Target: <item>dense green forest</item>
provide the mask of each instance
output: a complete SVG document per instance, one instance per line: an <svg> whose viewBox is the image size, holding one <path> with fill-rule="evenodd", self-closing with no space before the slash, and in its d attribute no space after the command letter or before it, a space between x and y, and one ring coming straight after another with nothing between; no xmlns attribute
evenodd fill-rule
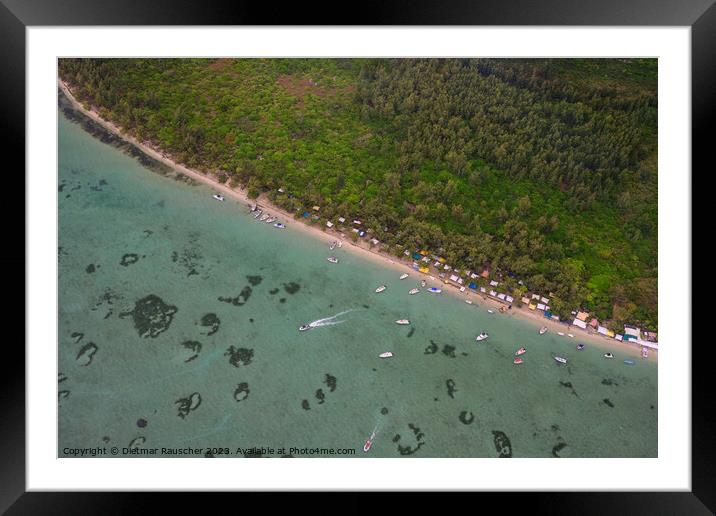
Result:
<svg viewBox="0 0 716 516"><path fill-rule="evenodd" d="M526 288L553 295L551 305L561 316L580 306L615 325L630 321L657 330L657 61L653 59L60 59L59 72L81 99L140 138L151 141L180 161L245 187L253 197L265 191L272 201L299 214L316 203L328 220L340 216L359 218L398 256L405 249L427 248L440 253L452 265L478 270L485 266L501 273L517 295Z"/></svg>

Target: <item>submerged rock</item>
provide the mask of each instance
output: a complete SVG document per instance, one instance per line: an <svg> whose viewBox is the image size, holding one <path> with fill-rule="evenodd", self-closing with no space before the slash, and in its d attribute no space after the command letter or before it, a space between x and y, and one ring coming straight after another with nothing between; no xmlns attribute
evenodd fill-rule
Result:
<svg viewBox="0 0 716 516"><path fill-rule="evenodd" d="M454 393L457 392L456 384L455 384L454 380L450 379L449 378L446 382L447 389L448 395L452 398L454 398Z"/></svg>
<svg viewBox="0 0 716 516"><path fill-rule="evenodd" d="M434 341L430 340L430 346L426 347L424 351L424 354L433 354L437 352L438 351L438 347L436 343Z"/></svg>
<svg viewBox="0 0 716 516"><path fill-rule="evenodd" d="M462 411L459 416L459 420L464 424L471 424L474 420L474 415L472 412L468 411Z"/></svg>
<svg viewBox="0 0 716 516"><path fill-rule="evenodd" d="M249 282L252 286L256 286L260 284L262 281L263 277L258 275L247 275L246 277Z"/></svg>
<svg viewBox="0 0 716 516"><path fill-rule="evenodd" d="M121 266L127 267L127 266L135 263L139 260L139 256L134 253L124 254L120 262Z"/></svg>
<svg viewBox="0 0 716 516"><path fill-rule="evenodd" d="M294 294L299 291L300 287L301 286L297 283L293 282L288 282L290 283L284 283L283 286L285 290L288 294Z"/></svg>
<svg viewBox="0 0 716 516"><path fill-rule="evenodd" d="M337 378L328 373L326 373L323 383L327 385L331 392L335 391L337 384Z"/></svg>
<svg viewBox="0 0 716 516"><path fill-rule="evenodd" d="M217 332L220 326L220 320L216 314L212 313L207 313L202 317L201 321L201 325L210 329L205 335L210 336Z"/></svg>
<svg viewBox="0 0 716 516"><path fill-rule="evenodd" d="M238 402L245 400L248 396L250 392L248 383L243 382L238 384L238 385L234 392L234 399Z"/></svg>
<svg viewBox="0 0 716 516"><path fill-rule="evenodd" d="M186 341L182 343L183 347L195 353L188 358L184 360L185 363L189 362L197 358L202 348L202 344L197 341Z"/></svg>

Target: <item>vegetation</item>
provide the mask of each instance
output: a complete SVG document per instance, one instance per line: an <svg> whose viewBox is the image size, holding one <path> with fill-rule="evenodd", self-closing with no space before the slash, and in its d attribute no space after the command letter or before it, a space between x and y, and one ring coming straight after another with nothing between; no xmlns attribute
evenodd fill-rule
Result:
<svg viewBox="0 0 716 516"><path fill-rule="evenodd" d="M376 237L400 255L403 249L428 248L445 257L450 265L478 270L485 266L505 274L503 280L519 293L518 278L532 290L551 294L553 310L565 316L579 306L616 323L639 323L657 329L657 128L656 59L582 59L528 60L458 59L60 59L60 76L72 85L79 98L95 106L102 115L167 151L176 159L246 187L253 197L264 191L276 203L297 213L317 204L324 218L360 218Z"/></svg>

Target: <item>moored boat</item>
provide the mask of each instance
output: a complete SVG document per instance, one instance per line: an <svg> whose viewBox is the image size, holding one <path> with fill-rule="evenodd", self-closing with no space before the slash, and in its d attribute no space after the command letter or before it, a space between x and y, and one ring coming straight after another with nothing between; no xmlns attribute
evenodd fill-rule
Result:
<svg viewBox="0 0 716 516"><path fill-rule="evenodd" d="M574 335L570 333L568 333L567 336L571 338L574 338Z"/></svg>
<svg viewBox="0 0 716 516"><path fill-rule="evenodd" d="M495 313L494 312L494 310L488 309L487 312L491 314Z"/></svg>
<svg viewBox="0 0 716 516"><path fill-rule="evenodd" d="M262 210L261 209L257 209L255 212L254 217L256 219L262 214Z"/></svg>
<svg viewBox="0 0 716 516"><path fill-rule="evenodd" d="M264 214L258 219L263 222L263 221L267 220L270 216L270 214Z"/></svg>
<svg viewBox="0 0 716 516"><path fill-rule="evenodd" d="M426 282L425 280L421 280L421 287L425 288L424 287L426 286Z"/></svg>
<svg viewBox="0 0 716 516"><path fill-rule="evenodd" d="M283 229L287 227L284 224L280 223L276 223L272 225L276 228Z"/></svg>
<svg viewBox="0 0 716 516"><path fill-rule="evenodd" d="M468 299L465 300L466 303L471 305L472 304L474 303L470 300Z"/></svg>
<svg viewBox="0 0 716 516"><path fill-rule="evenodd" d="M544 326L539 330L539 334L542 335L548 331L546 330L548 330L546 326Z"/></svg>
<svg viewBox="0 0 716 516"><path fill-rule="evenodd" d="M525 347L522 347L518 349L515 354L517 356L519 356L527 352Z"/></svg>
<svg viewBox="0 0 716 516"><path fill-rule="evenodd" d="M406 279L409 275L410 274L405 273L401 275L399 279L402 280Z"/></svg>
<svg viewBox="0 0 716 516"><path fill-rule="evenodd" d="M268 224L275 222L276 218L274 217L269 217L265 222Z"/></svg>
<svg viewBox="0 0 716 516"><path fill-rule="evenodd" d="M428 290L429 292L434 293L440 293L441 291L442 290L436 287L430 287Z"/></svg>
<svg viewBox="0 0 716 516"><path fill-rule="evenodd" d="M338 263L339 259L336 257L331 256L333 257L328 257L327 260L332 263Z"/></svg>
<svg viewBox="0 0 716 516"><path fill-rule="evenodd" d="M418 293L421 291L417 288L414 288L409 291L410 296Z"/></svg>
<svg viewBox="0 0 716 516"><path fill-rule="evenodd" d="M337 247L340 248L342 247L342 241L338 241Z"/></svg>
<svg viewBox="0 0 716 516"><path fill-rule="evenodd" d="M309 325L311 324L304 324L299 327L299 331L304 331L308 330L312 328L313 327Z"/></svg>
<svg viewBox="0 0 716 516"><path fill-rule="evenodd" d="M567 363L567 359L562 357L556 356L553 359L559 363L565 364Z"/></svg>
<svg viewBox="0 0 716 516"><path fill-rule="evenodd" d="M476 341L481 341L487 339L489 336L487 332L482 331L476 338Z"/></svg>
<svg viewBox="0 0 716 516"><path fill-rule="evenodd" d="M386 285L382 285L375 289L376 294L377 293L380 293L386 290L387 286Z"/></svg>
<svg viewBox="0 0 716 516"><path fill-rule="evenodd" d="M215 194L211 196L216 200L220 201L224 201L225 200L223 196L220 194Z"/></svg>
<svg viewBox="0 0 716 516"><path fill-rule="evenodd" d="M400 319L395 321L395 323L399 325L409 325L410 323L410 321L406 319Z"/></svg>
<svg viewBox="0 0 716 516"><path fill-rule="evenodd" d="M614 358L613 354L608 352L603 355L605 359L612 359Z"/></svg>
<svg viewBox="0 0 716 516"><path fill-rule="evenodd" d="M380 356L378 357L383 358L388 358L393 356L393 353L391 352L384 352L378 355Z"/></svg>
<svg viewBox="0 0 716 516"><path fill-rule="evenodd" d="M565 335L564 332L558 332L556 333L560 336L564 336Z"/></svg>
<svg viewBox="0 0 716 516"><path fill-rule="evenodd" d="M333 241L330 245L330 250L336 249L335 248L337 245L337 241Z"/></svg>
<svg viewBox="0 0 716 516"><path fill-rule="evenodd" d="M513 361L513 364L519 364L523 363L523 359L519 357L515 357Z"/></svg>
<svg viewBox="0 0 716 516"><path fill-rule="evenodd" d="M641 353L642 358L647 358L648 356L648 348L644 347L643 346Z"/></svg>
<svg viewBox="0 0 716 516"><path fill-rule="evenodd" d="M584 349L585 347L585 345L583 344L578 344L576 348L576 349L580 351Z"/></svg>

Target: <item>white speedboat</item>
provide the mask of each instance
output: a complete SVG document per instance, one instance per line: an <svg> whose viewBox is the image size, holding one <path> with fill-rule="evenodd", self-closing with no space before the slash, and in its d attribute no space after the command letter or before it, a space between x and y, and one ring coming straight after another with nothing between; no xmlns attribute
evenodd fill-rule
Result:
<svg viewBox="0 0 716 516"><path fill-rule="evenodd" d="M375 291L376 293L380 293L386 290L386 285L382 285L375 289Z"/></svg>
<svg viewBox="0 0 716 516"><path fill-rule="evenodd" d="M430 287L428 290L429 292L434 293L440 293L441 291L442 290L436 287Z"/></svg>
<svg viewBox="0 0 716 516"><path fill-rule="evenodd" d="M486 311L491 314L495 313L494 312L493 310L489 309Z"/></svg>
<svg viewBox="0 0 716 516"><path fill-rule="evenodd" d="M401 320L396 320L395 323L401 325L409 325L410 323L410 321L406 319L399 319Z"/></svg>
<svg viewBox="0 0 716 516"><path fill-rule="evenodd" d="M486 339L489 337L488 333L483 331L476 337L476 341L481 341Z"/></svg>
<svg viewBox="0 0 716 516"><path fill-rule="evenodd" d="M308 330L312 328L313 327L309 325L311 324L304 324L299 327L299 331L304 331Z"/></svg>
<svg viewBox="0 0 716 516"><path fill-rule="evenodd" d="M602 356L604 356L604 358L609 359L613 359L614 357L612 353L606 353Z"/></svg>
<svg viewBox="0 0 716 516"><path fill-rule="evenodd" d="M328 257L327 260L332 263L338 263L338 261L339 261L337 257Z"/></svg>
<svg viewBox="0 0 716 516"><path fill-rule="evenodd" d="M275 222L276 218L274 217L269 217L265 222L268 224Z"/></svg>
<svg viewBox="0 0 716 516"><path fill-rule="evenodd" d="M369 439L365 441L363 449L364 452L368 452L372 446L373 441L375 438L376 431L377 427L377 425L376 425Z"/></svg>
<svg viewBox="0 0 716 516"><path fill-rule="evenodd" d="M418 293L421 291L417 288L414 288L409 291L410 296Z"/></svg>
<svg viewBox="0 0 716 516"><path fill-rule="evenodd" d="M539 330L539 334L542 335L548 331L546 330L548 330L546 326L544 326Z"/></svg>
<svg viewBox="0 0 716 516"><path fill-rule="evenodd" d="M263 221L267 220L270 216L270 214L264 214L258 219L263 222Z"/></svg>
<svg viewBox="0 0 716 516"><path fill-rule="evenodd" d="M262 214L262 210L261 209L257 209L254 215L255 220L256 219Z"/></svg>
<svg viewBox="0 0 716 516"><path fill-rule="evenodd" d="M574 335L570 333L568 333L567 336L571 338L574 338Z"/></svg>
<svg viewBox="0 0 716 516"><path fill-rule="evenodd" d="M560 363L565 364L567 363L567 359L562 357L556 356L555 355L554 360Z"/></svg>
<svg viewBox="0 0 716 516"><path fill-rule="evenodd" d="M525 347L521 347L516 351L515 356L519 356L524 354L525 352L526 354L526 349Z"/></svg>
<svg viewBox="0 0 716 516"><path fill-rule="evenodd" d="M257 208L257 204L251 204L250 207L250 212L255 212Z"/></svg>
<svg viewBox="0 0 716 516"><path fill-rule="evenodd" d="M331 250L335 249L337 245L337 243L338 242L334 241L330 244L329 249Z"/></svg>
<svg viewBox="0 0 716 516"><path fill-rule="evenodd" d="M378 357L383 358L388 358L393 356L393 353L391 352L384 352L378 355L380 356Z"/></svg>
<svg viewBox="0 0 716 516"><path fill-rule="evenodd" d="M284 224L280 223L276 223L272 225L276 228L281 229L287 228L286 227Z"/></svg>
<svg viewBox="0 0 716 516"><path fill-rule="evenodd" d="M424 287L426 286L426 282L427 281L423 280L421 282L421 287L425 288Z"/></svg>
<svg viewBox="0 0 716 516"><path fill-rule="evenodd" d="M409 275L410 274L405 273L401 275L399 279L402 280L406 279Z"/></svg>
<svg viewBox="0 0 716 516"><path fill-rule="evenodd" d="M464 301L468 304L472 305L474 303L471 300L467 299Z"/></svg>
<svg viewBox="0 0 716 516"><path fill-rule="evenodd" d="M342 241L338 241L337 247L340 248L342 247Z"/></svg>
<svg viewBox="0 0 716 516"><path fill-rule="evenodd" d="M219 194L214 194L212 197L216 200L220 201L224 201L225 200L223 196Z"/></svg>
<svg viewBox="0 0 716 516"><path fill-rule="evenodd" d="M566 335L562 332L561 332L556 333L560 336L563 336Z"/></svg>

